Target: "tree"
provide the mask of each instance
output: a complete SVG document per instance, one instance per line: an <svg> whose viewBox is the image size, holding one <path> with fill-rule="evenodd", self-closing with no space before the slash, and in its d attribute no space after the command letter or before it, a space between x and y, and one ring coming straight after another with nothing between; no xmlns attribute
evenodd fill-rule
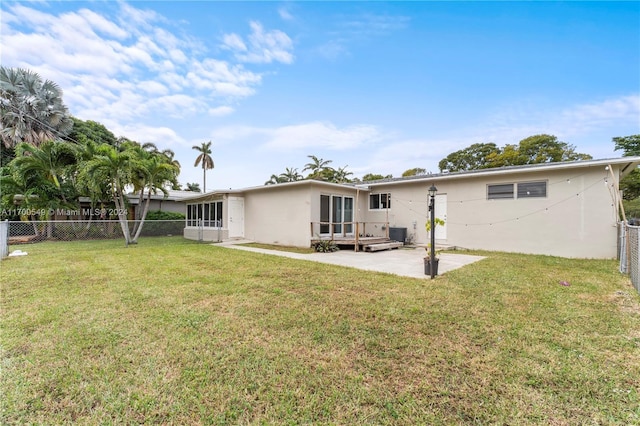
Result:
<svg viewBox="0 0 640 426"><path fill-rule="evenodd" d="M176 178L179 173L179 169L165 153L157 152L151 152L146 156L142 156L142 174L144 181L139 189L141 197L146 197L144 205L139 204L139 208L142 208L139 220L135 222L132 241L136 243L139 237L150 206L151 195L161 191L166 197L168 193L164 186L177 184Z"/></svg>
<svg viewBox="0 0 640 426"><path fill-rule="evenodd" d="M48 140L58 139L68 133L73 126L73 122L62 100L62 91L57 84L49 80L44 80L36 73L22 68L9 68L2 66L0 70L0 135L3 145L8 148L15 147L18 143L23 142L34 145L38 145Z"/></svg>
<svg viewBox="0 0 640 426"><path fill-rule="evenodd" d="M415 168L409 169L402 173L402 177L418 176L427 174L426 173L426 169L417 167Z"/></svg>
<svg viewBox="0 0 640 426"><path fill-rule="evenodd" d="M488 157L493 154L499 154L500 150L495 143L475 143L466 148L452 153L440 161L438 165L441 172L442 171L447 170L451 172L467 170L473 170L491 167L488 161Z"/></svg>
<svg viewBox="0 0 640 426"><path fill-rule="evenodd" d="M286 167L285 172L279 175L279 182L277 183L288 182L293 182L298 181L303 179L302 175L299 174L297 168L290 168Z"/></svg>
<svg viewBox="0 0 640 426"><path fill-rule="evenodd" d="M265 185L270 185L282 183L284 182L282 177L279 175L272 174L269 180L265 182Z"/></svg>
<svg viewBox="0 0 640 426"><path fill-rule="evenodd" d="M54 219L58 211L78 208L78 195L72 178L74 173L76 162L75 146L66 142L49 140L37 146L32 145L22 142L16 146L16 158L8 164L9 174L3 178L2 192L8 192L9 197L5 198L5 202L15 202L18 197L22 208L41 212L38 219ZM50 222L47 226L47 236L52 236L54 226ZM34 230L38 233L37 226L34 225Z"/></svg>
<svg viewBox="0 0 640 426"><path fill-rule="evenodd" d="M203 192L207 193L206 192L206 171L214 168L214 164L213 160L211 156L212 151L211 148L212 142L211 141L207 142L203 142L200 146L194 146L191 148L199 152L199 154L194 163L194 167L198 167L201 163L203 171Z"/></svg>
<svg viewBox="0 0 640 426"><path fill-rule="evenodd" d="M70 131L63 139L71 142L80 143L86 143L87 141L91 141L96 144L106 144L116 146L118 143L117 139L112 132L108 130L105 126L100 123L90 120L84 121L75 117L71 116L71 118L73 125Z"/></svg>
<svg viewBox="0 0 640 426"><path fill-rule="evenodd" d="M310 172L306 179L320 179L324 180L325 176L325 170L328 169L328 165L333 161L329 160L325 160L314 155L308 155L307 157L313 160L305 165L302 171L304 172L308 170Z"/></svg>
<svg viewBox="0 0 640 426"><path fill-rule="evenodd" d="M349 166L345 166L337 169L332 168L326 169L326 174L328 182L341 183L347 183L352 181L348 177L354 174L346 169Z"/></svg>
<svg viewBox="0 0 640 426"><path fill-rule="evenodd" d="M199 188L199 183L188 183L188 181L185 185L186 187L185 191L189 191L196 192L200 193L201 191L200 186Z"/></svg>
<svg viewBox="0 0 640 426"><path fill-rule="evenodd" d="M528 137L520 141L518 146L518 150L520 157L521 164L531 164L585 160L591 159L591 155L575 153L575 146L559 141L556 136L545 134L541 134Z"/></svg>
<svg viewBox="0 0 640 426"><path fill-rule="evenodd" d="M621 137L613 137L612 140L615 145L615 150L623 150L623 156L640 156L640 133L639 134Z"/></svg>
<svg viewBox="0 0 640 426"><path fill-rule="evenodd" d="M39 177L41 182L47 182L53 185L54 197L47 197L52 204L48 208L67 207L76 207L70 205L70 201L77 196L69 178L72 168L76 163L75 148L66 142L49 140L37 146L21 143L16 148L16 157L11 163L21 178L26 182L28 178ZM56 198L61 199L61 204L57 202Z"/></svg>
<svg viewBox="0 0 640 426"><path fill-rule="evenodd" d="M135 150L125 148L121 149L107 145L100 145L97 154L82 166L81 178L87 185L98 191L101 184L106 183L112 201L114 202L120 225L127 245L134 243L128 224L127 206L125 194L126 187L132 184L142 171L144 167Z"/></svg>
<svg viewBox="0 0 640 426"><path fill-rule="evenodd" d="M635 169L619 181L619 186L623 193L624 200L633 200L640 197L640 171ZM631 136L617 137L613 137L612 140L615 145L615 150L623 150L623 156L635 156L640 155L640 135L629 135Z"/></svg>
<svg viewBox="0 0 640 426"><path fill-rule="evenodd" d="M368 173L363 176L362 179L363 182L370 181L380 180L385 179L390 179L394 177L392 175L388 175L384 176L380 174L376 174Z"/></svg>
<svg viewBox="0 0 640 426"><path fill-rule="evenodd" d="M495 143L479 143L473 144L468 147L450 154L439 162L440 171L462 171L540 163L586 160L593 158L589 155L575 152L575 146L559 141L556 136L543 134L528 137L520 141L517 146L509 144L502 148L497 147Z"/></svg>

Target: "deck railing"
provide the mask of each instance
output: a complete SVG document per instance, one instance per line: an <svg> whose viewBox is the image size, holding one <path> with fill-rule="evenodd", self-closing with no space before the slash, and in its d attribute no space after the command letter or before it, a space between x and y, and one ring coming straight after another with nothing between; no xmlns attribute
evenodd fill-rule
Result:
<svg viewBox="0 0 640 426"><path fill-rule="evenodd" d="M361 237L380 237L389 238L389 222L311 222L310 227L312 239L323 239L352 238L357 239Z"/></svg>

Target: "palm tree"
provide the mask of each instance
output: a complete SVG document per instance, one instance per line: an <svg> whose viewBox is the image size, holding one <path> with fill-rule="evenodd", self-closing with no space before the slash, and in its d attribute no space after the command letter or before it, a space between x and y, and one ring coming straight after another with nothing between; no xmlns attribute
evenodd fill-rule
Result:
<svg viewBox="0 0 640 426"><path fill-rule="evenodd" d="M203 192L207 193L206 192L206 170L214 168L214 163L212 158L210 154L212 153L211 147L212 143L211 141L207 142L203 142L200 146L193 146L192 148L200 153L196 159L193 167L197 167L202 163L203 175Z"/></svg>
<svg viewBox="0 0 640 426"><path fill-rule="evenodd" d="M353 173L345 169L349 166L347 165L348 166L341 167L336 170L334 170L332 182L339 183L347 183L351 181L348 176L353 175Z"/></svg>
<svg viewBox="0 0 640 426"><path fill-rule="evenodd" d="M99 145L97 155L83 165L79 178L95 191L99 191L102 184L106 183L110 196L114 202L123 234L127 245L134 243L128 226L125 196L125 188L133 183L139 176L144 166L136 151L132 149L120 149L107 145Z"/></svg>
<svg viewBox="0 0 640 426"><path fill-rule="evenodd" d="M63 187L66 179L69 175L72 167L76 164L76 157L73 146L67 142L50 140L43 143L38 147L24 143L20 143L16 148L16 157L11 163L22 177L39 176L44 180L50 182L58 192L58 196L64 204L68 203L65 193L68 188Z"/></svg>
<svg viewBox="0 0 640 426"><path fill-rule="evenodd" d="M135 244L140 235L150 205L151 195L157 193L159 189L166 197L168 193L164 186L177 184L176 178L179 173L179 167L173 164L167 156L161 152L151 153L150 157L142 160L144 171L145 182L140 191L144 197L146 190L146 199L144 205L139 204L139 208L143 208L139 220L134 225L132 242Z"/></svg>
<svg viewBox="0 0 640 426"><path fill-rule="evenodd" d="M280 182L294 182L302 179L302 176L298 173L297 168L286 168L284 173L279 174L279 178Z"/></svg>
<svg viewBox="0 0 640 426"><path fill-rule="evenodd" d="M197 193L201 192L201 190L199 186L199 183L188 183L188 181L185 185L186 187L185 191L199 192Z"/></svg>
<svg viewBox="0 0 640 426"><path fill-rule="evenodd" d="M307 177L307 179L322 179L324 172L328 167L327 166L333 161L329 160L324 160L313 155L307 155L312 161L306 164L302 171L310 170L310 174Z"/></svg>
<svg viewBox="0 0 640 426"><path fill-rule="evenodd" d="M276 184L283 183L282 177L274 174L272 174L269 180L265 182L265 185L271 185Z"/></svg>
<svg viewBox="0 0 640 426"><path fill-rule="evenodd" d="M48 140L59 139L69 133L74 125L67 108L62 101L62 91L57 84L49 80L43 80L37 73L19 68L7 68L3 66L0 69L0 93L1 121L0 137L5 147L10 148L21 142L38 145Z"/></svg>

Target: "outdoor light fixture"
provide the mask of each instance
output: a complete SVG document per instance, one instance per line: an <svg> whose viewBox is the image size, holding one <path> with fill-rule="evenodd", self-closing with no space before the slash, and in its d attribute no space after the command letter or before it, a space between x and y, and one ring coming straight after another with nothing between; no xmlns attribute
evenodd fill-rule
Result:
<svg viewBox="0 0 640 426"><path fill-rule="evenodd" d="M430 276L432 280L436 274L435 273L435 196L437 192L437 188L432 184L428 191L430 199L429 206L431 227L430 230L431 243L430 256Z"/></svg>

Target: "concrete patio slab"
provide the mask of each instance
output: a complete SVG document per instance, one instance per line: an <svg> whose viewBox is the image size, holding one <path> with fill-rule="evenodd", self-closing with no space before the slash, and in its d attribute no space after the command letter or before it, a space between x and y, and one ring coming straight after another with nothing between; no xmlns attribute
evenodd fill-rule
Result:
<svg viewBox="0 0 640 426"><path fill-rule="evenodd" d="M430 277L424 274L424 266L423 259L425 255L425 248L403 248L391 250L374 252L357 252L346 250L330 253L312 253L306 254L296 253L243 246L242 244L252 242L247 240L237 240L214 244L218 246L278 256L356 268L364 270L383 272L402 276L425 279ZM486 257L449 253L441 253L438 271L440 275L484 259Z"/></svg>

